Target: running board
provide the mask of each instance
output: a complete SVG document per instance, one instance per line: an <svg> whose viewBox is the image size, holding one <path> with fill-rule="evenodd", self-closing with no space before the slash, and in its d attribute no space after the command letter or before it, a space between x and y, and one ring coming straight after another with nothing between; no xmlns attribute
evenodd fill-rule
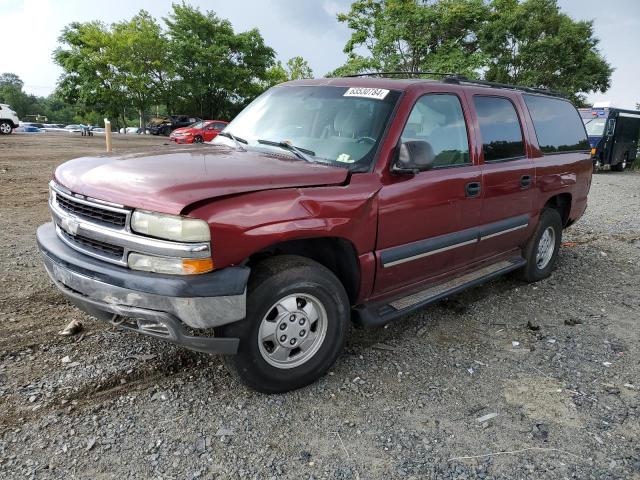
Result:
<svg viewBox="0 0 640 480"><path fill-rule="evenodd" d="M436 285L431 286L426 289L392 301L388 303L381 303L355 308L353 318L355 325L369 327L381 326L399 317L412 312L432 303L488 281L525 266L526 260L520 256L495 263Z"/></svg>

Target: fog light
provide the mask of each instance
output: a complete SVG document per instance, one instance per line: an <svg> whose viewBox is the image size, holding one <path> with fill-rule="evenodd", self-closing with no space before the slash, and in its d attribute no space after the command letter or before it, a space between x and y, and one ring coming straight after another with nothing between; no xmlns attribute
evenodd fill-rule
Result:
<svg viewBox="0 0 640 480"><path fill-rule="evenodd" d="M160 257L135 253L131 253L128 257L128 262L129 268L136 270L167 274L186 275L206 273L213 270L213 262L211 258L191 259Z"/></svg>

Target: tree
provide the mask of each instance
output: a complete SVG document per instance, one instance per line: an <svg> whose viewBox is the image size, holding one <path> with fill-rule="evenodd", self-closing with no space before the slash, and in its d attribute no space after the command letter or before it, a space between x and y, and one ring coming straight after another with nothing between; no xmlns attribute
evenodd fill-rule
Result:
<svg viewBox="0 0 640 480"><path fill-rule="evenodd" d="M126 110L130 103L124 88L121 84L122 76L118 74L118 69L112 63L114 56L111 50L112 46L112 36L110 31L102 22L94 21L84 23L75 22L65 27L58 41L64 46L56 49L53 55L55 62L63 68L63 73L58 82L58 91L66 102L82 105L89 109L101 112L112 118L121 118L126 124Z"/></svg>
<svg viewBox="0 0 640 480"><path fill-rule="evenodd" d="M342 75L373 71L392 71L411 72L422 71L457 72L475 78L477 69L486 62L478 46L478 31L490 12L483 0L441 0L437 1L419 0L358 0L352 4L349 12L338 14L338 20L348 25L352 34L344 49L348 56L348 62L330 75ZM366 51L367 55L361 55L360 51Z"/></svg>
<svg viewBox="0 0 640 480"><path fill-rule="evenodd" d="M218 18L211 10L203 13L198 9L184 4L174 4L172 13L165 20L169 42L169 52L175 67L175 78L172 82L172 90L179 105L183 110L187 108L203 117L216 118L231 118L245 105L262 91L269 80L268 70L274 65L275 52L270 47L266 46L262 37L257 29L235 34L229 21ZM168 110L176 108L173 104Z"/></svg>
<svg viewBox="0 0 640 480"><path fill-rule="evenodd" d="M108 53L108 60L113 67L117 83L138 112L140 128L144 126L144 113L153 102L163 99L164 82L170 76L166 70L171 63L168 57L168 43L162 33L160 25L146 11L142 10L129 21L124 21L113 25Z"/></svg>
<svg viewBox="0 0 640 480"><path fill-rule="evenodd" d="M267 87L288 81L302 79L313 78L313 71L306 60L303 57L297 56L290 59L286 62L286 66L283 66L281 61L277 61L275 65L270 68L268 72Z"/></svg>
<svg viewBox="0 0 640 480"><path fill-rule="evenodd" d="M313 78L313 71L306 60L300 56L295 56L287 61L286 65L288 79L291 80L306 79Z"/></svg>
<svg viewBox="0 0 640 480"><path fill-rule="evenodd" d="M597 49L599 41L594 35L592 21L575 21L560 11L556 0L492 0L489 20L480 33L481 47L489 59L485 75L486 80L548 88L564 93L578 103L584 103L584 93L595 91L605 92L610 87L610 78L613 70Z"/></svg>
<svg viewBox="0 0 640 480"><path fill-rule="evenodd" d="M584 102L584 93L596 91L604 92L609 87L612 69L598 50L598 39L594 36L592 22L574 21L560 10L555 0L356 0L348 13L338 14L338 20L348 25L353 32L344 49L348 56L347 62L329 75L334 76L372 71L398 71L410 73L422 70L457 73L472 78L484 77L486 80L548 88L562 92L578 103Z"/></svg>

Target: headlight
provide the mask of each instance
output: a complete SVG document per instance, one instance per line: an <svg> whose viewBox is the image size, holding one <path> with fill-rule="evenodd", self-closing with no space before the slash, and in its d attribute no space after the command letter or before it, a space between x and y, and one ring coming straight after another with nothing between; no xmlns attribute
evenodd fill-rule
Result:
<svg viewBox="0 0 640 480"><path fill-rule="evenodd" d="M171 274L186 275L206 273L213 270L213 262L211 258L194 259L174 258L160 257L135 253L130 253L128 257L128 265L130 269L165 274Z"/></svg>
<svg viewBox="0 0 640 480"><path fill-rule="evenodd" d="M161 214L141 210L137 210L133 212L131 220L131 227L135 232L154 237L171 240L185 242L201 242L210 241L210 233L209 226L205 221L181 216Z"/></svg>

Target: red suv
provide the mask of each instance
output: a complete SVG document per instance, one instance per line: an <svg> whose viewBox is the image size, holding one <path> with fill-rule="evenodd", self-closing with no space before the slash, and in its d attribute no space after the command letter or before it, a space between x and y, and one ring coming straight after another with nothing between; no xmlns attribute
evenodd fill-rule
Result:
<svg viewBox="0 0 640 480"><path fill-rule="evenodd" d="M479 83L453 77L441 81L357 78L292 81L267 91L239 114L215 140L202 149L140 156L80 158L58 166L50 185L50 205L53 221L38 228L37 237L48 273L67 298L87 312L120 326L204 352L236 354L227 358L247 384L263 392L280 392L305 386L324 374L340 355L351 322L366 326L380 326L430 303L517 269L525 281L538 281L550 275L558 255L563 228L579 219L586 208L592 169L586 132L577 110L567 100L537 90Z"/></svg>
<svg viewBox="0 0 640 480"><path fill-rule="evenodd" d="M188 126L176 129L169 136L170 141L182 144L183 143L199 143L208 142L214 139L226 126L228 122L216 120L203 120Z"/></svg>

